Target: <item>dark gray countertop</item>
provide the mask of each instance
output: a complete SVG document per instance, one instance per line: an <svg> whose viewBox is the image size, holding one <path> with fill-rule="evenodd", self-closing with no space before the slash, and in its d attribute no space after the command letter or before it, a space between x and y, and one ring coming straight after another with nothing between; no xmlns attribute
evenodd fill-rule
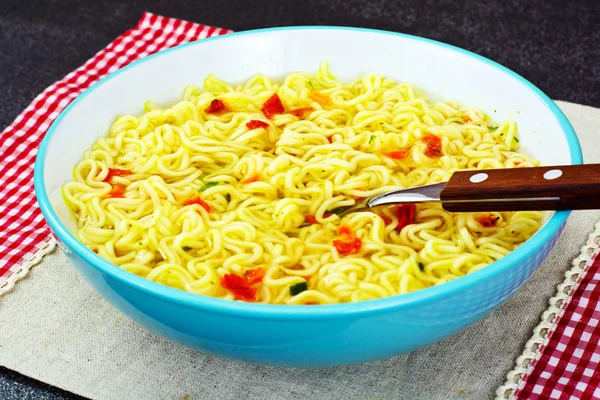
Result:
<svg viewBox="0 0 600 400"><path fill-rule="evenodd" d="M308 0L298 1L242 0L130 1L98 1L83 3L73 0L1 0L0 6L0 127L6 126L46 87L83 63L124 31L135 25L144 11L237 30L290 25L344 25L386 29L435 39L473 51L507 66L534 83L552 98L600 107L600 0L559 1L481 0L477 1L455 0L370 0ZM0 367L0 399L80 399L73 395Z"/></svg>

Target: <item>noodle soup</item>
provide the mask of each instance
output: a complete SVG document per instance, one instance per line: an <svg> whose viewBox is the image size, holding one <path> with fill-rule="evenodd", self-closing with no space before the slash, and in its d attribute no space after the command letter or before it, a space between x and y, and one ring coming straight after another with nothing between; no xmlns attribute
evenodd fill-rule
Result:
<svg viewBox="0 0 600 400"><path fill-rule="evenodd" d="M496 123L479 108L465 108L452 101L430 102L408 83L400 83L376 74L368 74L349 83L337 82L324 62L315 74L292 73L280 85L259 74L237 88L208 75L203 89L188 85L181 101L168 107L146 102L143 116L118 116L106 137L97 140L74 169L74 180L63 187L63 198L78 222L77 237L89 248L121 268L152 281L197 294L233 300L274 304L309 305L362 301L407 293L447 282L484 267L508 254L532 236L543 225L544 212L449 213L436 204L405 205L357 213L340 218L337 214L360 199L391 190L447 181L455 170L527 167L538 165L537 161L519 151L518 126L511 120Z"/></svg>

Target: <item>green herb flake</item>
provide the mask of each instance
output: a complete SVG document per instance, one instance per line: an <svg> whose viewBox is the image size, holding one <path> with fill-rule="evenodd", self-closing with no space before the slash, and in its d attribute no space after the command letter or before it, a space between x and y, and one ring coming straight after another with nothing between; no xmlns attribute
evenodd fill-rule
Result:
<svg viewBox="0 0 600 400"><path fill-rule="evenodd" d="M518 138L516 136L514 137L515 141L519 143L520 142Z"/></svg>
<svg viewBox="0 0 600 400"><path fill-rule="evenodd" d="M219 182L209 182L205 184L200 188L201 193L202 192L206 190L219 184Z"/></svg>
<svg viewBox="0 0 600 400"><path fill-rule="evenodd" d="M368 142L369 146L373 141L374 140L377 138L373 135L371 135Z"/></svg>
<svg viewBox="0 0 600 400"><path fill-rule="evenodd" d="M308 84L308 85L312 91L314 88L312 83L309 79Z"/></svg>
<svg viewBox="0 0 600 400"><path fill-rule="evenodd" d="M290 290L290 295L295 296L303 292L304 291L308 290L308 286L307 282L300 282L291 286L289 290Z"/></svg>
<svg viewBox="0 0 600 400"><path fill-rule="evenodd" d="M231 201L231 196L228 192L225 196L226 201L229 202Z"/></svg>
<svg viewBox="0 0 600 400"><path fill-rule="evenodd" d="M490 131L492 132L497 130L498 128L498 126L491 126L493 127L489 127L489 131Z"/></svg>
<svg viewBox="0 0 600 400"><path fill-rule="evenodd" d="M424 272L425 268L424 264L422 262L418 262L418 267L420 271Z"/></svg>
<svg viewBox="0 0 600 400"><path fill-rule="evenodd" d="M192 249L191 247L185 246L181 248L183 249L182 250L186 252Z"/></svg>

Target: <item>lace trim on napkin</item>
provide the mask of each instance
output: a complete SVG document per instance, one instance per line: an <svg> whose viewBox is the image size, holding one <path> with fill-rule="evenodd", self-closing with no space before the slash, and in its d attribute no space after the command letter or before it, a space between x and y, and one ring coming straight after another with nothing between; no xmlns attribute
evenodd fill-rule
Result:
<svg viewBox="0 0 600 400"><path fill-rule="evenodd" d="M0 296L12 290L16 282L25 277L29 272L31 268L40 263L45 255L53 251L56 246L56 240L51 237L48 241L41 243L35 252L30 254L17 266L15 271L8 277L8 279L0 284Z"/></svg>
<svg viewBox="0 0 600 400"><path fill-rule="evenodd" d="M547 340L555 321L561 316L568 301L570 294L574 292L578 285L586 269L595 258L600 251L600 222L597 222L594 231L590 233L586 244L582 246L580 255L572 261L572 268L565 272L565 279L562 283L558 285L556 295L549 300L550 307L542 314L540 324L533 330L533 335L526 344L523 353L517 358L515 368L507 374L507 379L505 383L496 390L496 400L501 400L512 399L515 392L521 383L528 369L532 362L538 355L539 351Z"/></svg>

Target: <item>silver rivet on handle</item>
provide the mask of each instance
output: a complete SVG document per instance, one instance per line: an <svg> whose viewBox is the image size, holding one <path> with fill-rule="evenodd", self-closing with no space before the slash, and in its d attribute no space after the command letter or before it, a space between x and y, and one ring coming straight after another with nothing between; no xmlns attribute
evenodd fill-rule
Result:
<svg viewBox="0 0 600 400"><path fill-rule="evenodd" d="M563 174L562 170L557 169L553 169L544 173L543 177L547 180L551 180L559 178Z"/></svg>
<svg viewBox="0 0 600 400"><path fill-rule="evenodd" d="M479 173L472 175L470 178L470 182L475 183L480 183L488 179L488 174L486 173Z"/></svg>

